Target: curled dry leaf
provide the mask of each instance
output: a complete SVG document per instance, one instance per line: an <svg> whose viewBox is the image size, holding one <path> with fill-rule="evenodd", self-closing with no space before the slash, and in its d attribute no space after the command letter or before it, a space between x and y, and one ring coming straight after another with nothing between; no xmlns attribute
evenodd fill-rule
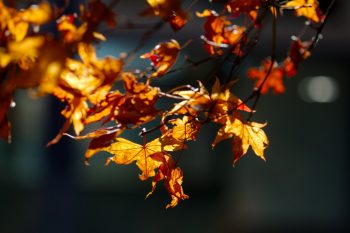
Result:
<svg viewBox="0 0 350 233"><path fill-rule="evenodd" d="M160 43L154 47L154 49L150 52L142 55L141 58L147 58L151 60L151 64L156 68L155 72L151 74L150 78L155 78L163 76L175 63L178 56L180 50L180 46L178 42L175 40L171 40L171 41Z"/></svg>

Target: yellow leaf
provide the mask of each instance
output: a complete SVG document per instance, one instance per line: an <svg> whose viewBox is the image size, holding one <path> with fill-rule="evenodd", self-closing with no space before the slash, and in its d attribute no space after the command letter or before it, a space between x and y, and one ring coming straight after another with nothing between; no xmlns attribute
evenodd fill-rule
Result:
<svg viewBox="0 0 350 233"><path fill-rule="evenodd" d="M120 137L116 139L116 142L107 147L102 149L103 150L115 155L106 161L106 164L113 162L117 164L129 164L136 161L136 164L141 171L142 172L139 176L141 180L144 180L155 175L155 169L159 167L160 162L154 160L151 156L153 154L166 151L173 151L179 149L181 149L179 145L164 145L159 138L156 139L146 144L141 145L132 142L126 139Z"/></svg>
<svg viewBox="0 0 350 233"><path fill-rule="evenodd" d="M169 121L169 122L174 125L174 127L166 132L164 136L169 137L169 136L180 142L184 142L190 140L195 140L198 132L199 132L200 126L201 126L199 122L193 118L187 117L189 116L185 116L181 119L179 118Z"/></svg>
<svg viewBox="0 0 350 233"><path fill-rule="evenodd" d="M262 129L267 124L262 124L255 122L250 122L244 123L240 120L236 118L228 117L227 118L226 124L222 126L219 130L215 139L212 145L214 146L221 141L233 137L232 144L233 158L233 165L242 157L246 154L250 146L251 146L255 154L262 159L265 160L264 153L265 148L268 146L269 142L267 137L265 133Z"/></svg>
<svg viewBox="0 0 350 233"><path fill-rule="evenodd" d="M184 200L189 198L183 191L182 185L183 181L183 174L181 168L177 167L174 161L171 156L165 153L156 153L151 155L152 159L160 163L158 170L152 182L152 190L147 194L146 198L154 192L156 185L159 181L164 180L164 185L167 190L172 197L171 203L167 204L166 208L174 207L178 204L180 200Z"/></svg>
<svg viewBox="0 0 350 233"><path fill-rule="evenodd" d="M319 4L317 0L292 0L290 1L289 1L285 4L281 6L281 9L294 9L297 16L303 16L317 23L323 20L324 17L321 12L319 8Z"/></svg>
<svg viewBox="0 0 350 233"><path fill-rule="evenodd" d="M208 110L211 104L211 100L208 92L204 86L200 81L199 83L199 87L200 88L191 90L177 91L173 92L173 94L178 95L184 98L186 100L180 101L182 102L176 104L169 112L168 114L170 115L175 114L188 114L188 113L193 116L197 116L200 112L204 112Z"/></svg>

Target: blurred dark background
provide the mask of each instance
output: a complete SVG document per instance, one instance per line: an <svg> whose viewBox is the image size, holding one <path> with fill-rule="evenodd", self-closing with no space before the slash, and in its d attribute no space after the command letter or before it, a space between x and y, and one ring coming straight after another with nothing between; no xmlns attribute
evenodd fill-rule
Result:
<svg viewBox="0 0 350 233"><path fill-rule="evenodd" d="M11 110L10 118L13 124L13 144L0 143L0 233L38 232L42 233L99 232L105 233L118 232L235 232L239 233L272 232L344 232L348 231L349 209L349 128L349 77L350 34L349 23L350 1L337 0L329 20L323 32L323 38L314 50L310 59L302 64L296 77L284 81L287 89L285 94L278 96L271 94L262 97L254 121L269 123L265 129L270 140L270 145L266 151L267 163L259 159L250 151L233 169L230 142L220 143L214 151L209 147L215 136L216 126L204 126L197 141L189 144L189 148L182 156L180 164L184 173L184 190L191 198L182 202L174 209L164 210L169 198L161 184L151 198L143 199L151 187L150 182L140 182L136 166L103 166L107 155L102 153L91 160L91 166L84 166L83 156L88 143L64 138L56 145L46 148L46 144L57 133L63 122L59 112L64 106L51 98L31 99L26 91L20 91L15 95L16 107ZM132 50L146 29L123 30L121 25L129 19L151 25L158 20L140 18L136 14L146 7L146 1L122 0L115 8L121 28L111 31L104 28L108 41L99 45L99 56L114 55ZM196 41L182 52L195 60L206 56L199 38L202 32L201 20L192 15L190 22L182 31L175 33L166 25L152 37L139 53L147 52L158 42L174 38L182 44L190 37ZM278 59L282 60L287 52L291 36L299 33L305 20L291 17L291 13L286 12L286 17L279 18L277 30ZM165 89L179 83L192 83L208 75L216 64L212 63L166 77L158 83ZM245 63L244 67L259 65L262 58L269 56L271 31L263 31L260 44ZM242 98L250 94L252 82L246 80L243 70L236 94ZM129 68L147 66L149 62L138 59ZM71 1L71 5L67 12L77 11L79 1ZM192 9L201 11L208 5L201 1ZM324 10L331 1L323 0L321 5ZM137 141L137 135L122 135ZM175 67L186 65L180 58ZM17 1L25 7L31 1ZM191 1L185 1L184 7L190 5Z"/></svg>

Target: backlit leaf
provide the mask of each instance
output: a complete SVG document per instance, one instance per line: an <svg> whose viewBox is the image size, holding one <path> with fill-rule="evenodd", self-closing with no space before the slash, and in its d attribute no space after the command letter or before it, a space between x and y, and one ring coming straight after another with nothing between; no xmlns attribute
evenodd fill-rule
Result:
<svg viewBox="0 0 350 233"><path fill-rule="evenodd" d="M156 184L164 179L164 185L168 192L170 193L172 200L165 208L174 207L178 204L180 200L184 200L189 198L183 191L182 185L183 181L183 174L181 168L177 167L174 161L171 156L164 153L156 153L151 155L152 159L156 161L160 162L158 170L152 182L152 190L148 193L146 197L147 197L153 193L156 187Z"/></svg>
<svg viewBox="0 0 350 233"><path fill-rule="evenodd" d="M149 76L152 78L160 77L164 75L174 64L175 63L178 56L179 50L180 52L180 47L179 43L175 40L170 40L172 41L160 43L154 47L154 49L150 52L142 55L141 58L147 58L151 60L151 64L156 68L156 71Z"/></svg>
<svg viewBox="0 0 350 233"><path fill-rule="evenodd" d="M267 124L262 124L254 122L243 122L237 118L228 117L224 125L220 128L214 141L212 145L214 146L221 141L232 137L233 165L242 157L246 154L250 146L251 146L255 154L262 159L265 160L264 151L267 146L269 142L265 133L262 129Z"/></svg>
<svg viewBox="0 0 350 233"><path fill-rule="evenodd" d="M244 36L245 28L237 25L232 25L230 21L224 16L220 15L214 11L205 10L201 13L197 12L197 17L203 17L208 18L204 25L205 33L202 37L205 43L205 48L209 54L216 54L223 55L223 48L227 48L231 45L233 53L239 54L240 52L234 49L236 45L239 49L239 44Z"/></svg>
<svg viewBox="0 0 350 233"><path fill-rule="evenodd" d="M281 94L285 92L285 87L283 83L284 70L281 66L280 68L276 62L272 63L271 65L271 60L267 59L265 61L264 59L262 66L261 66L257 68L252 68L248 69L247 74L247 76L251 79L256 79L255 88L259 88L262 84L264 82L260 92L263 94L267 94L270 89L272 89L275 95L276 94Z"/></svg>

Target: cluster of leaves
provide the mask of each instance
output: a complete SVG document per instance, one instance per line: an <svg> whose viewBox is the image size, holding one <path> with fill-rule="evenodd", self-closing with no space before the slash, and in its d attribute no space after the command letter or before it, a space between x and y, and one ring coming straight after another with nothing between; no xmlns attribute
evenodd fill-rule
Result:
<svg viewBox="0 0 350 233"><path fill-rule="evenodd" d="M97 57L94 44L106 40L105 36L97 31L101 22L112 28L117 27L116 16L111 7L106 5L99 0L90 0L87 6L81 5L79 14L63 15L64 9L45 2L20 10L7 6L0 0L0 138L11 141L11 127L7 114L13 102L13 95L17 89L35 89L37 95L52 95L67 104L61 113L66 120L59 133L47 145L56 144L64 134L77 139L92 139L85 155L86 162L98 152L105 151L112 155L105 163L128 164L135 162L141 173L139 176L141 180L152 178L152 190L147 196L154 191L158 182L162 181L171 197L171 202L166 207L174 207L182 200L189 198L182 189L183 174L171 152L187 149L187 141L195 140L202 126L211 123L221 125L211 147L226 139L231 139L234 164L245 155L250 147L258 157L265 160L264 151L269 144L268 139L263 129L266 124L251 121L260 95L268 93L271 88L275 94L282 94L285 89L283 82L284 77L291 77L295 75L301 62L309 57L317 41L326 20L328 14L321 14L317 0L291 0L287 1L267 0L232 0L216 3L223 8L220 14L209 8L195 14L204 20L203 44L210 57L198 62L192 62L188 67L197 66L211 60L218 60L220 64L231 63L231 71L228 79L213 75L214 78L210 89L198 80L198 87L188 86L180 86L164 93L152 80L163 78L166 74L177 70L171 70L183 48L177 41L171 40L159 43L149 52L140 57L151 60L152 69L133 71L124 68L133 52L121 57ZM260 30L265 26L267 19L271 19L273 27L272 50L270 57L265 59L260 67L248 69L247 76L257 81L249 96L243 100L234 95L231 90L233 85L237 85L233 72L257 43ZM293 37L287 57L279 64L274 55L276 20L287 10L294 11L296 16L305 17L308 21L307 27L315 29L315 37L305 41L298 37ZM175 31L179 31L190 19L192 6L199 1L193 1L185 11L181 0L147 0L149 7L139 14L143 16L159 17L162 23L168 23ZM142 143L138 144L120 136L125 130L136 130L141 128ZM40 33L40 26L56 21L56 29L60 36L54 37L48 33ZM80 136L86 125L96 122L108 123L109 127L99 129ZM156 104L161 98L171 98L175 103L167 109L157 109ZM160 136L151 141L147 141L147 135L157 130ZM159 122L155 128L146 129L144 125L153 121ZM239 18L247 18L242 25L237 24ZM72 126L75 136L66 133ZM250 100L254 100L252 107L247 105ZM80 58L73 58L76 53ZM244 114L249 115L245 120ZM117 88L117 82L121 88Z"/></svg>

